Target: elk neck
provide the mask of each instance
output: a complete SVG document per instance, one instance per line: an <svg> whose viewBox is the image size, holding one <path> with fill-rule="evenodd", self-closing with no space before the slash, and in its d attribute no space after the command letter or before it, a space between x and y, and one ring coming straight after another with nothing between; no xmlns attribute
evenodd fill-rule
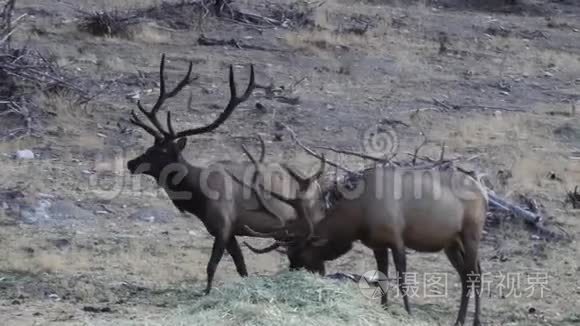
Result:
<svg viewBox="0 0 580 326"><path fill-rule="evenodd" d="M191 164L181 157L176 163L172 164L171 168L166 170L167 172L158 174L154 176L159 186L163 187L169 197L176 207L182 212L186 211L198 216L204 212L205 208L205 196L200 184L200 176L202 172L202 168Z"/></svg>

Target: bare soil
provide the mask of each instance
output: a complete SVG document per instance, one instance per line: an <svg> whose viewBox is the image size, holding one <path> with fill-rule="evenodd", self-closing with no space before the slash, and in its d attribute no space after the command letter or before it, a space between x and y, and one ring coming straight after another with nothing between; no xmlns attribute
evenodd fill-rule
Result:
<svg viewBox="0 0 580 326"><path fill-rule="evenodd" d="M234 1L234 7L261 16L289 19L283 26L238 22L206 14L193 5L166 3L160 12L142 11L161 2L144 0L18 1L16 15L30 13L14 36L13 45L34 48L79 82L78 87L100 88L98 97L80 106L73 91L34 95L44 113L36 137L0 140L0 192L19 191L33 203L44 194L75 202L91 219L64 219L55 223L23 223L18 214L0 214L0 314L3 325L92 325L112 319L159 320L170 310L197 299L205 285L205 270L213 240L195 216L181 215L149 178L129 176L124 164L153 143L148 134L128 124L130 110L136 109L135 93L149 106L156 100L160 54L167 53L166 75L171 86L183 76L191 59L196 80L169 104L177 130L210 122L228 101L227 67L234 63L240 92L247 82L250 63L254 64L258 83L283 88L276 98L259 89L216 132L189 139L185 154L192 163L202 165L215 160L245 160L240 145L247 142L255 148L255 133L266 135L269 159L307 158L286 133L277 141L276 121L290 125L305 143L364 151L364 134L378 126L385 128L395 119L410 125L394 124L401 159L422 142L421 130L430 141L420 153L437 157L444 142L446 158L460 157L459 164L488 174L496 191L517 203L521 195L536 201L549 225L567 230L572 241L547 241L513 218L489 224L481 247L482 265L491 282L483 300L482 318L487 325L570 325L580 323L579 252L576 237L580 232L580 212L564 205L567 193L580 183L580 113L572 114L573 103L580 107L580 6L574 1L521 0L515 7L480 1L413 1L327 0L318 7L287 0ZM408 253L408 271L417 273L418 295L410 299L417 318L448 326L455 319L459 301L458 278L443 254ZM84 12L140 9L142 20L128 27L128 33L117 36L95 36L77 28ZM338 271L362 274L376 267L371 251L359 245L345 256L328 264L328 274ZM288 268L287 258L279 254L256 255L243 248L250 273L269 275ZM447 296L437 297L424 295L426 273L447 273ZM219 265L215 286L239 279L231 258L227 254ZM148 222L130 217L144 207L172 211L160 221ZM328 153L327 157L353 169L364 167L362 159ZM198 44L201 34L210 39L236 40L238 45L207 46ZM32 160L16 160L11 156L18 149L31 149L37 156ZM390 309L402 310L402 300L391 294ZM268 240L244 239L255 245L267 244Z"/></svg>

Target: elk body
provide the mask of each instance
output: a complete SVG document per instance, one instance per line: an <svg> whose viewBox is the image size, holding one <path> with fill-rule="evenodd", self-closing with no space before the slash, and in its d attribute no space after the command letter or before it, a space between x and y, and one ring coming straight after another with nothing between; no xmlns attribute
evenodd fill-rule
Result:
<svg viewBox="0 0 580 326"><path fill-rule="evenodd" d="M398 275L399 288L403 296L405 309L411 314L404 278L407 269L405 249L409 248L421 252L436 252L443 251L459 275L462 283L462 293L456 325L464 325L471 288L475 290L475 310L474 325L479 325L480 306L481 272L478 251L488 205L487 195L478 180L454 168L444 169L423 169L396 167L377 167L365 171L353 190L341 191L342 196L326 213L326 217L315 224L313 233L299 238L288 248L288 253L301 266L312 272L325 273L324 262L336 259L349 251L355 241L360 241L373 251L379 271L388 276L388 249L392 250L393 259ZM383 291L381 302L386 306L387 294ZM272 250L283 243L278 242L267 249Z"/></svg>
<svg viewBox="0 0 580 326"><path fill-rule="evenodd" d="M207 267L207 283L205 294L210 292L217 267L225 251L231 255L240 276L244 277L248 275L246 264L236 236L273 237L277 239L284 239L276 231L282 229L287 230L289 222L296 220L297 216L293 208L286 203L274 198L265 199L257 196L232 180L232 176L241 180L253 176L254 164L247 162L219 161L204 167L191 164L184 159L182 152L186 145L186 137L210 132L222 124L240 103L248 99L255 87L254 80L254 71L252 66L249 84L245 92L241 97L237 96L233 70L231 66L229 77L231 98L225 109L213 122L206 126L190 129L176 133L172 127L170 111L167 112L167 129L163 128L157 118L157 113L166 99L173 97L189 82L192 68L191 62L186 75L170 93L165 90L163 54L160 67L160 95L152 109L148 111L138 102L138 108L152 123L153 127L146 124L133 112L131 122L142 128L154 137L155 141L143 154L127 163L127 167L132 174L144 174L153 177L166 192L174 205L182 212L188 212L199 218L214 239L211 255ZM295 195L300 184L297 180L308 181L308 192L313 200L304 204L316 221L323 216L323 209L319 199L320 189L316 182L311 182L318 177L302 178L284 164L269 164L265 169L271 178L263 182L265 188L274 193L280 193L291 197ZM262 146L262 161L265 154L264 141L260 138ZM273 219L272 215L278 217L278 221Z"/></svg>

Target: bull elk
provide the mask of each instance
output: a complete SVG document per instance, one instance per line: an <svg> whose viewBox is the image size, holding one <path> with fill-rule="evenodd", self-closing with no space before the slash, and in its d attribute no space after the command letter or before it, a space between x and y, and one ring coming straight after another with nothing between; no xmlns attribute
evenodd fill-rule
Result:
<svg viewBox="0 0 580 326"><path fill-rule="evenodd" d="M411 314L404 277L406 270L406 247L421 252L438 252L443 250L460 277L462 285L462 294L455 326L464 324L470 295L469 286L475 289L475 308L474 325L480 325L481 270L478 250L488 206L487 194L477 179L454 168L422 168L381 166L365 170L354 189L341 192L342 196L327 212L325 218L314 224L314 232L296 235L292 243L277 241L267 248L257 249L246 244L253 252L264 253L284 245L298 265L312 272L325 273L324 262L338 258L348 252L357 240L373 251L378 270L388 276L388 250L391 249L398 276L398 282L406 311ZM285 201L295 206L296 211L303 215L308 213L299 207L303 202ZM381 303L386 306L388 293L382 292ZM286 200L274 194L277 199Z"/></svg>
<svg viewBox="0 0 580 326"><path fill-rule="evenodd" d="M236 236L271 237L280 240L287 236L288 223L296 219L297 215L291 206L274 198L265 199L255 196L254 192L247 193L242 186L232 180L226 172L241 180L252 175L255 164L249 162L219 161L204 167L192 165L183 158L182 152L186 145L186 137L211 132L225 122L237 106L248 99L255 88L254 77L254 70L252 65L249 83L243 95L238 98L232 65L229 74L230 100L221 114L209 125L177 132L172 127L170 110L167 114L167 129L163 128L156 115L165 101L173 97L190 82L192 62L184 78L168 93L165 88L164 71L165 55L162 55L160 67L160 94L152 109L148 112L139 101L136 105L154 126L146 124L132 111L131 123L141 128L154 137L154 143L144 153L128 162L127 167L132 174L142 174L152 176L159 186L163 188L177 209L183 212L188 212L199 218L214 239L211 255L207 267L207 284L204 293L209 295L217 267L225 251L231 255L239 275L243 277L248 275L246 264ZM287 166L280 164L270 164L264 168L273 177L269 180L264 180L265 189L274 193L282 193L291 198L305 181L300 182L299 175ZM317 197L321 195L320 188L311 178L304 178L310 183L307 191L314 199L304 205L315 221L323 216L323 207ZM262 146L261 163L265 155L264 141L259 137ZM278 222L272 219L272 214L280 218ZM283 230L283 234L276 231Z"/></svg>

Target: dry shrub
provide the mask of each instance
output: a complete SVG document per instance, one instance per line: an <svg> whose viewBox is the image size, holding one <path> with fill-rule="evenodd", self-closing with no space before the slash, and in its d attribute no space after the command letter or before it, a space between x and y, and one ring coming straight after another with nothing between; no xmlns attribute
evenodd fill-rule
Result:
<svg viewBox="0 0 580 326"><path fill-rule="evenodd" d="M135 16L115 10L112 11L97 11L86 14L81 20L79 24L79 29L84 32L97 36L104 36L129 37L129 26L136 22Z"/></svg>

